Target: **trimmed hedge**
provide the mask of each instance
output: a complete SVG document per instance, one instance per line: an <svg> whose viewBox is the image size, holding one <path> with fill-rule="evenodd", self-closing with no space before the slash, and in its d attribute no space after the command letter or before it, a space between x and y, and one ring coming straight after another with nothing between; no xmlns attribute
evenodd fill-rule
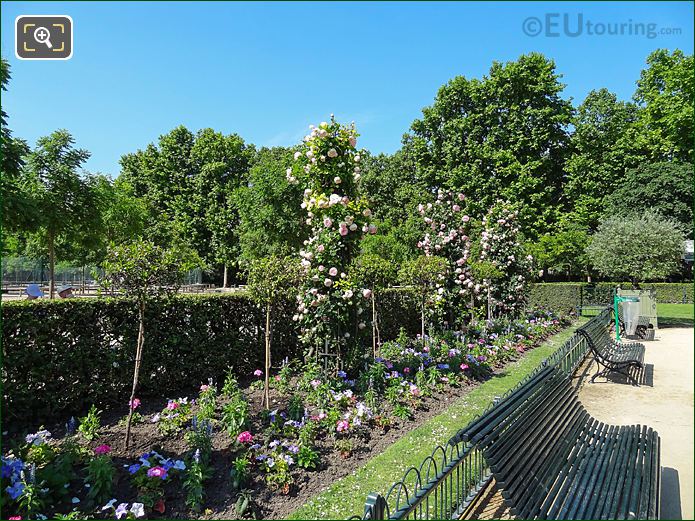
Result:
<svg viewBox="0 0 695 521"><path fill-rule="evenodd" d="M532 285L529 302L530 308L547 308L559 313L565 313L575 310L582 305L601 305L611 303L613 291L621 283L607 282L594 283L596 284L580 283L542 283ZM693 303L693 283L650 283L641 285L641 289L655 289L657 302L664 303L684 303ZM624 288L628 288L629 284L622 283Z"/></svg>
<svg viewBox="0 0 695 521"><path fill-rule="evenodd" d="M137 309L133 301L122 298L43 300L10 302L2 304L3 394L3 425L16 421L32 424L80 414L94 402L100 407L127 402L131 384L137 334ZM265 313L243 293L230 295L195 296L183 295L151 302L146 311L146 344L140 379L140 396L154 395L171 398L195 389L211 377L220 381L230 366L242 378L263 365ZM411 333L418 330L418 313L412 302L412 293L407 290L392 289L381 292L378 299L382 322L381 335L383 340L395 339L402 325ZM286 302L273 325L273 365L277 366L284 357L299 357L302 353L295 324L290 318L295 311L295 302Z"/></svg>
<svg viewBox="0 0 695 521"><path fill-rule="evenodd" d="M5 419L39 420L79 413L91 404L126 403L131 382L137 334L137 306L128 299L99 298L52 301L28 301L4 304L2 308L3 386L3 408ZM206 382L209 377L220 378L231 365L239 374L246 374L262 364L264 312L244 295L180 296L151 302L146 311L146 328L145 351L140 379L140 395L155 394L168 397ZM278 320L274 328L273 340L276 360L298 353L297 337L292 320Z"/></svg>

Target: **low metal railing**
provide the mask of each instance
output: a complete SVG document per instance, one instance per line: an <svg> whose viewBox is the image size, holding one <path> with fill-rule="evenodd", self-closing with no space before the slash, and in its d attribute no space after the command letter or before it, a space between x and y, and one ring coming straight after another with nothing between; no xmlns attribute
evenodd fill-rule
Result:
<svg viewBox="0 0 695 521"><path fill-rule="evenodd" d="M402 479L392 485L385 496L377 493L370 494L367 498L362 516L355 516L351 519L391 520L410 519L426 520L433 519L459 519L478 494L490 482L491 474L482 452L477 446L460 440L459 436L453 436L445 446L438 445L419 467L412 467L406 471ZM473 419L471 423L493 410L498 404L525 384L547 366L557 366L568 375L573 373L582 362L589 349L583 337L576 332L570 339L516 386L498 398L479 415ZM608 327L611 319L611 309L607 307L589 321L599 321Z"/></svg>

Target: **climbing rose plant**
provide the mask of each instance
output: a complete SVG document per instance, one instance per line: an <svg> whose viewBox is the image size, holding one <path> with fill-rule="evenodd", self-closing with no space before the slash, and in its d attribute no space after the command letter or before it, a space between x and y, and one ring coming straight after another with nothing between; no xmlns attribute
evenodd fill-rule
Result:
<svg viewBox="0 0 695 521"><path fill-rule="evenodd" d="M533 263L533 257L526 254L522 246L522 238L517 220L518 212L511 209L509 203L502 201L497 201L483 218L482 222L483 226L480 242L480 262L489 262L500 273L494 278L483 278L482 285L486 296L489 289L491 307L495 316L504 314L516 316L522 311L527 299L529 282L532 275Z"/></svg>
<svg viewBox="0 0 695 521"><path fill-rule="evenodd" d="M481 291L481 286L475 282L470 267L471 245L470 231L471 219L465 211L465 194L440 190L434 203L420 204L418 208L419 214L423 217L428 229L423 238L417 245L427 256L443 257L448 263L447 275L437 285L437 303L439 308L452 310L459 309L471 300L471 296Z"/></svg>
<svg viewBox="0 0 695 521"><path fill-rule="evenodd" d="M337 365L342 365L345 355L354 356L361 344L361 337L369 331L367 313L371 291L358 285L350 269L353 257L359 253L359 242L367 233L376 234L376 227L371 221L372 213L365 199L359 195L360 167L361 156L356 147L358 135L353 126L339 125L331 115L330 123L322 122L318 127L310 126L311 131L295 154L293 166L287 169L287 178L290 183L304 186L304 197L301 206L307 213L306 223L311 227L312 232L300 253L306 281L297 297L298 310L293 319L298 321L301 329L300 337L305 346L305 358L310 359L318 356L327 340L328 352L337 356Z"/></svg>

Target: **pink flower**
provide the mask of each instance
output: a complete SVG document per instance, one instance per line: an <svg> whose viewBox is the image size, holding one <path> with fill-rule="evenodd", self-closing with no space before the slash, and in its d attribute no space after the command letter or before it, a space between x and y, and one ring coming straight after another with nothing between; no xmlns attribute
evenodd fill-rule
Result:
<svg viewBox="0 0 695 521"><path fill-rule="evenodd" d="M403 371L405 374L409 374L411 370L409 367L405 367L403 370Z"/></svg>
<svg viewBox="0 0 695 521"><path fill-rule="evenodd" d="M347 227L345 225L344 227L340 227L339 232L341 236L346 236L349 232Z"/></svg>
<svg viewBox="0 0 695 521"><path fill-rule="evenodd" d="M370 299L372 295L372 291L369 289L364 289L362 293L363 293L363 297L366 299Z"/></svg>
<svg viewBox="0 0 695 521"><path fill-rule="evenodd" d="M465 195L463 193L459 193L458 195L458 199L461 201L463 201L465 199Z"/></svg>
<svg viewBox="0 0 695 521"><path fill-rule="evenodd" d="M210 386L208 385L203 384L200 388L200 392L205 392L209 390Z"/></svg>
<svg viewBox="0 0 695 521"><path fill-rule="evenodd" d="M337 432L341 432L346 431L349 429L349 422L346 420L339 420L337 423L337 429L336 427Z"/></svg>
<svg viewBox="0 0 695 521"><path fill-rule="evenodd" d="M162 480L166 479L167 475L167 470L160 466L154 466L156 467L151 467L147 472L147 476L150 477L154 477L161 478Z"/></svg>
<svg viewBox="0 0 695 521"><path fill-rule="evenodd" d="M370 224L368 229L370 234L376 234L377 230L377 229L376 225L372 224Z"/></svg>
<svg viewBox="0 0 695 521"><path fill-rule="evenodd" d="M22 520L22 516L10 516L8 519L12 521L18 520Z"/></svg>
<svg viewBox="0 0 695 521"><path fill-rule="evenodd" d="M317 251L319 252L323 252L325 249L324 245L321 244L317 246Z"/></svg>
<svg viewBox="0 0 695 521"><path fill-rule="evenodd" d="M333 283L333 280L328 278L327 277L324 281L324 285L327 287L331 287Z"/></svg>
<svg viewBox="0 0 695 521"><path fill-rule="evenodd" d="M333 277L337 276L338 272L337 268L335 267L331 267L329 271L329 275Z"/></svg>
<svg viewBox="0 0 695 521"><path fill-rule="evenodd" d="M280 375L275 375L275 379L276 381L280 381L281 379Z"/></svg>
<svg viewBox="0 0 695 521"><path fill-rule="evenodd" d="M467 364L463 363L460 366L461 370L466 370L470 367Z"/></svg>
<svg viewBox="0 0 695 521"><path fill-rule="evenodd" d="M455 204L452 206L452 210L455 212L459 212L461 209L459 205Z"/></svg>
<svg viewBox="0 0 695 521"><path fill-rule="evenodd" d="M138 408L141 404L141 403L140 399L136 398L133 399L133 400L129 402L129 406L134 410Z"/></svg>
<svg viewBox="0 0 695 521"><path fill-rule="evenodd" d="M262 370L258 369L256 369L253 374L255 375L253 376L259 377L263 375L263 374Z"/></svg>
<svg viewBox="0 0 695 521"><path fill-rule="evenodd" d="M332 221L330 218L326 217L323 222L323 223L326 228L330 228L332 225Z"/></svg>
<svg viewBox="0 0 695 521"><path fill-rule="evenodd" d="M98 446L94 449L94 453L97 455L103 455L108 453L111 451L111 447L109 445L103 444Z"/></svg>
<svg viewBox="0 0 695 521"><path fill-rule="evenodd" d="M238 435L237 440L240 443L249 443L253 442L253 436L249 431L245 431L243 432L242 432Z"/></svg>
<svg viewBox="0 0 695 521"><path fill-rule="evenodd" d="M167 409L170 410L174 410L180 407L180 405L178 402L171 400L169 400L167 405Z"/></svg>
<svg viewBox="0 0 695 521"><path fill-rule="evenodd" d="M412 395L416 397L420 395L420 391L418 387L416 385L412 384L411 386L410 384L410 391Z"/></svg>
<svg viewBox="0 0 695 521"><path fill-rule="evenodd" d="M470 219L471 218L467 215L463 215L465 216L462 216L462 221L464 222L468 222Z"/></svg>

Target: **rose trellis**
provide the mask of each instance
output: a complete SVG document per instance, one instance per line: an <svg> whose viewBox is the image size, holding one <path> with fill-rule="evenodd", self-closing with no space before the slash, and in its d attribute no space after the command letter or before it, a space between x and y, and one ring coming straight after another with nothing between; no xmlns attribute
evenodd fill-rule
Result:
<svg viewBox="0 0 695 521"><path fill-rule="evenodd" d="M417 245L427 256L437 256L445 258L449 264L448 275L437 286L439 308L448 310L449 317L441 317L448 322L455 321L454 312L472 302L473 296L481 290L481 286L475 282L470 267L471 245L470 228L471 220L464 210L465 194L439 190L434 203L420 204L418 210L428 228L423 238Z"/></svg>
<svg viewBox="0 0 695 521"><path fill-rule="evenodd" d="M522 240L517 220L518 212L511 209L509 203L501 201L497 201L482 219L483 229L481 234L480 249L480 262L490 262L499 274L496 278L483 278L482 283L489 296L490 303L495 315L506 314L514 316L521 312L527 300L529 283L532 272L533 257L526 254L521 244Z"/></svg>
<svg viewBox="0 0 695 521"><path fill-rule="evenodd" d="M356 147L358 137L353 124L349 126L339 125L331 115L331 122L322 122L318 127L310 126L311 130L294 156L294 163L287 171L288 182L304 186L304 199L301 205L307 212L307 222L312 228L312 235L306 240L300 253L305 274L305 283L297 296L298 310L293 319L299 322L307 360L323 358L324 367L338 368L344 364L346 355L353 357L359 353L368 323L367 312L371 291L356 284L350 272L353 257L359 252L359 242L366 233L376 233L376 226L370 221L371 213L366 200L359 196L360 154Z"/></svg>

